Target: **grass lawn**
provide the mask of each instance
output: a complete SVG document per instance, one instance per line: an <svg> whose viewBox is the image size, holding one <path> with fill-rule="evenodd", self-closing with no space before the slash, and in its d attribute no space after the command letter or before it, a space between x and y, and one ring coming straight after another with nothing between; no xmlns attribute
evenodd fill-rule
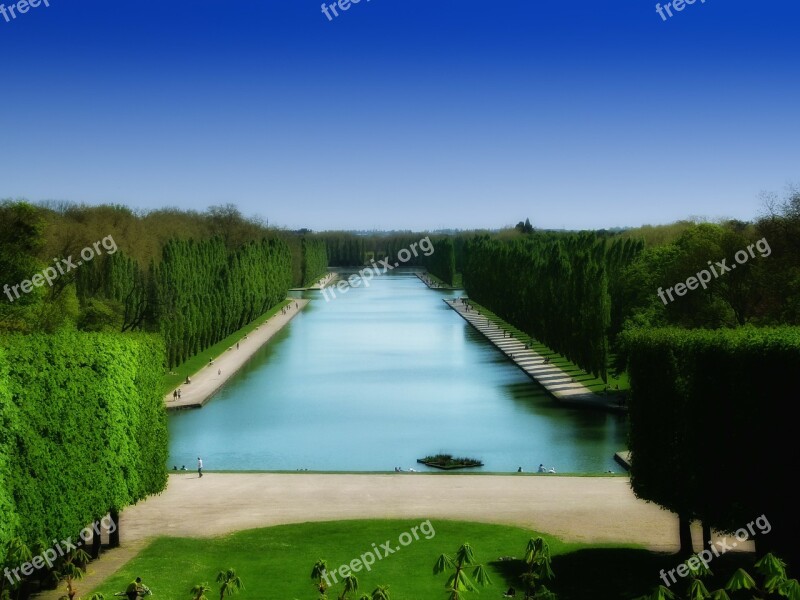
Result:
<svg viewBox="0 0 800 600"><path fill-rule="evenodd" d="M161 393L164 395L176 388L185 381L187 375L193 375L202 369L209 363L209 359L218 357L226 351L229 347L233 346L247 334L253 331L267 320L278 312L293 300L286 300L260 316L244 327L215 344L190 358L163 376L161 383Z"/></svg>
<svg viewBox="0 0 800 600"><path fill-rule="evenodd" d="M330 572L390 540L392 549L399 546L400 536L425 519L413 520L379 520L308 523L245 531L218 538L203 539L159 538L98 590L108 598L138 575L154 591L153 600L189 600L188 590L197 583L208 582L211 587L210 599L219 598L219 586L213 582L218 571L233 567L247 588L235 597L244 600L314 600L318 597L309 575L316 560L325 558ZM439 553L453 554L461 543L468 542L472 545L476 559L488 568L492 585L469 597L499 599L510 586L521 589L518 578L526 543L538 533L515 527L433 519L430 528L420 529L419 538L392 554L376 561L370 570L356 573L360 584L359 593L372 591L377 585L388 585L392 600L445 600L445 574L433 575L432 568ZM549 587L563 600L618 600L635 597L648 592L659 583L659 570L675 568L678 562L674 556L654 553L631 546L567 544L551 536L542 536L547 539L554 557L553 566L556 578ZM328 592L329 599L341 594L341 583ZM733 569L726 555L727 566L723 570L728 576ZM515 557L501 562L499 557Z"/></svg>
<svg viewBox="0 0 800 600"><path fill-rule="evenodd" d="M622 374L617 378L613 377L609 371L608 384L588 373L560 354L555 352L537 340L511 325L483 306L470 299L470 304L479 309L481 314L486 316L500 327L512 333L515 338L524 343L530 343L532 349L544 357L549 358L551 363L561 369L577 381L592 391L598 393L602 393L608 385L608 395L613 396L617 391L617 385L620 393L628 391L630 387L627 372ZM613 362L614 357L610 356L610 362Z"/></svg>

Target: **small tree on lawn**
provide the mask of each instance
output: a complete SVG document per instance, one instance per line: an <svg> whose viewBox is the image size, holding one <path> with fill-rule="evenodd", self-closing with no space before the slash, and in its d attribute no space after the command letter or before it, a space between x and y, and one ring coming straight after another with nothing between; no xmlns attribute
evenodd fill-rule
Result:
<svg viewBox="0 0 800 600"><path fill-rule="evenodd" d="M363 594L359 600L390 600L388 586L379 586L369 594Z"/></svg>
<svg viewBox="0 0 800 600"><path fill-rule="evenodd" d="M81 549L72 550L64 556L64 560L55 572L57 579L66 583L67 589L67 595L64 597L69 600L73 600L77 594L77 589L74 584L85 576L84 566L90 561L90 557L86 552Z"/></svg>
<svg viewBox="0 0 800 600"><path fill-rule="evenodd" d="M328 587L324 579L327 572L327 562L322 559L317 560L312 570L310 578L315 581L315 584L318 589L319 593L324 595L327 588Z"/></svg>
<svg viewBox="0 0 800 600"><path fill-rule="evenodd" d="M191 600L209 600L205 594L211 591L211 589L207 583L197 584L192 587L190 591L192 598Z"/></svg>
<svg viewBox="0 0 800 600"><path fill-rule="evenodd" d="M527 566L527 570L521 577L525 585L526 591L526 597L531 597L543 600L556 598L555 594L549 591L547 587L541 581L555 579L552 569L552 564L549 546L542 537L530 538L527 545L524 560Z"/></svg>
<svg viewBox="0 0 800 600"><path fill-rule="evenodd" d="M473 567L472 576L480 586L490 585L490 579L482 565L475 562L473 551L469 543L464 543L457 551L454 557L444 554L440 555L434 566L434 574L438 574L448 570L453 570L445 585L449 600L461 600L465 592L477 591L476 587L471 580L466 571L469 567Z"/></svg>
<svg viewBox="0 0 800 600"><path fill-rule="evenodd" d="M706 566L692 559L684 563L689 571L689 580L684 597L688 600L731 600L730 591L736 597L746 593L748 597L754 600L763 600L768 598L781 597L791 600L800 600L800 583L795 579L789 579L786 570L786 564L780 559L769 552L754 565L755 570L763 579L763 584L760 588L755 578L742 568L736 570L722 589L709 592L701 578L713 574ZM650 594L639 598L638 600L677 600L681 597L666 587L660 585Z"/></svg>
<svg viewBox="0 0 800 600"><path fill-rule="evenodd" d="M358 580L355 575L349 574L343 581L344 587L342 592L340 596L339 595L339 600L347 600L347 596L349 593L353 593L357 592L359 585Z"/></svg>
<svg viewBox="0 0 800 600"><path fill-rule="evenodd" d="M235 569L230 568L225 571L220 571L217 576L216 581L221 584L220 593L220 600L223 600L225 596L231 596L235 594L244 587L242 580L236 573Z"/></svg>

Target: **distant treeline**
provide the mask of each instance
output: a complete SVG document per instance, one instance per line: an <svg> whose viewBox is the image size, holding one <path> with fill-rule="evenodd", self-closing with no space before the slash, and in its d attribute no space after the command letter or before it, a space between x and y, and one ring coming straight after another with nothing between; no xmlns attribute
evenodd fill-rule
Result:
<svg viewBox="0 0 800 600"><path fill-rule="evenodd" d="M232 333L284 299L290 287L306 285L321 277L328 267L324 242L303 235L271 229L256 221L243 218L234 207L220 207L201 213L168 210L139 214L123 207L59 205L36 206L17 202L0 203L0 263L3 286L15 286L63 258L72 257L76 265L83 249L102 239L109 244L99 246L94 258L58 275L50 285L39 286L17 298L20 290L0 296L0 331L51 332L70 327L85 331L143 331L163 333L168 366L174 366Z"/></svg>
<svg viewBox="0 0 800 600"><path fill-rule="evenodd" d="M464 283L469 296L590 372L604 376L606 360L613 354L620 331L639 327L732 328L751 323L759 326L800 325L800 193L792 193L785 201L772 203L768 213L752 223L730 221L719 223L685 223L621 232L557 233L506 231L496 235L454 238L455 248L465 238L466 250L462 252Z"/></svg>
<svg viewBox="0 0 800 600"><path fill-rule="evenodd" d="M326 243L329 265L342 267L361 266L372 260L388 259L391 264L398 262L403 266L424 268L447 283L452 284L457 271L456 260L456 242L452 237L421 234L399 234L364 236L343 232L326 232L314 236Z"/></svg>

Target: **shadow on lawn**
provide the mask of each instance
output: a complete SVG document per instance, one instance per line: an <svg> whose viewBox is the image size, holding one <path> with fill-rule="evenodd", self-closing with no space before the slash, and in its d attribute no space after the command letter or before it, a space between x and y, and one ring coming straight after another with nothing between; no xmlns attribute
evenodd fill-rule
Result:
<svg viewBox="0 0 800 600"><path fill-rule="evenodd" d="M552 566L556 576L555 580L546 583L547 587L558 595L559 600L621 600L631 599L649 592L660 582L659 569L674 567L677 561L674 555L653 553L645 550L600 548L581 550L553 557ZM505 586L495 584L496 587L514 587L517 591L517 597L521 598L522 586L520 576L525 570L525 563L520 559L504 561L495 561L490 564L499 572L505 581Z"/></svg>
<svg viewBox="0 0 800 600"><path fill-rule="evenodd" d="M676 554L655 553L645 550L617 548L597 548L580 550L555 556L551 560L556 579L546 583L547 587L558 595L559 600L630 600L649 593L658 585L664 583L660 578L660 570L670 571L682 562ZM710 566L716 575L704 580L711 590L722 587L734 571L741 566L747 569L752 565L752 556L746 553L734 552L715 559ZM506 589L513 586L517 591L517 597L521 598L522 584L519 577L526 568L521 558L507 561L494 561L490 564L499 572L505 581L505 587L496 581L496 587ZM679 579L672 589L680 593L684 592L687 580Z"/></svg>

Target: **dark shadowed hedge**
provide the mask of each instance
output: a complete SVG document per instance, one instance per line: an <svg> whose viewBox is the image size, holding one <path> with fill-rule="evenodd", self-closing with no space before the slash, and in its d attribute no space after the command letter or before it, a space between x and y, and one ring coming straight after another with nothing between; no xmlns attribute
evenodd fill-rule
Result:
<svg viewBox="0 0 800 600"><path fill-rule="evenodd" d="M689 330L677 329L633 330L621 335L628 356L632 393L630 405L630 449L632 453L632 487L638 497L654 502L689 519L700 519L709 525L729 532L740 528L764 513L774 529L769 535L755 538L760 547L775 549L785 556L797 555L793 537L798 530L797 503L792 490L796 476L796 405L799 395L794 377L800 365L800 327L760 328L745 327L733 330Z"/></svg>

